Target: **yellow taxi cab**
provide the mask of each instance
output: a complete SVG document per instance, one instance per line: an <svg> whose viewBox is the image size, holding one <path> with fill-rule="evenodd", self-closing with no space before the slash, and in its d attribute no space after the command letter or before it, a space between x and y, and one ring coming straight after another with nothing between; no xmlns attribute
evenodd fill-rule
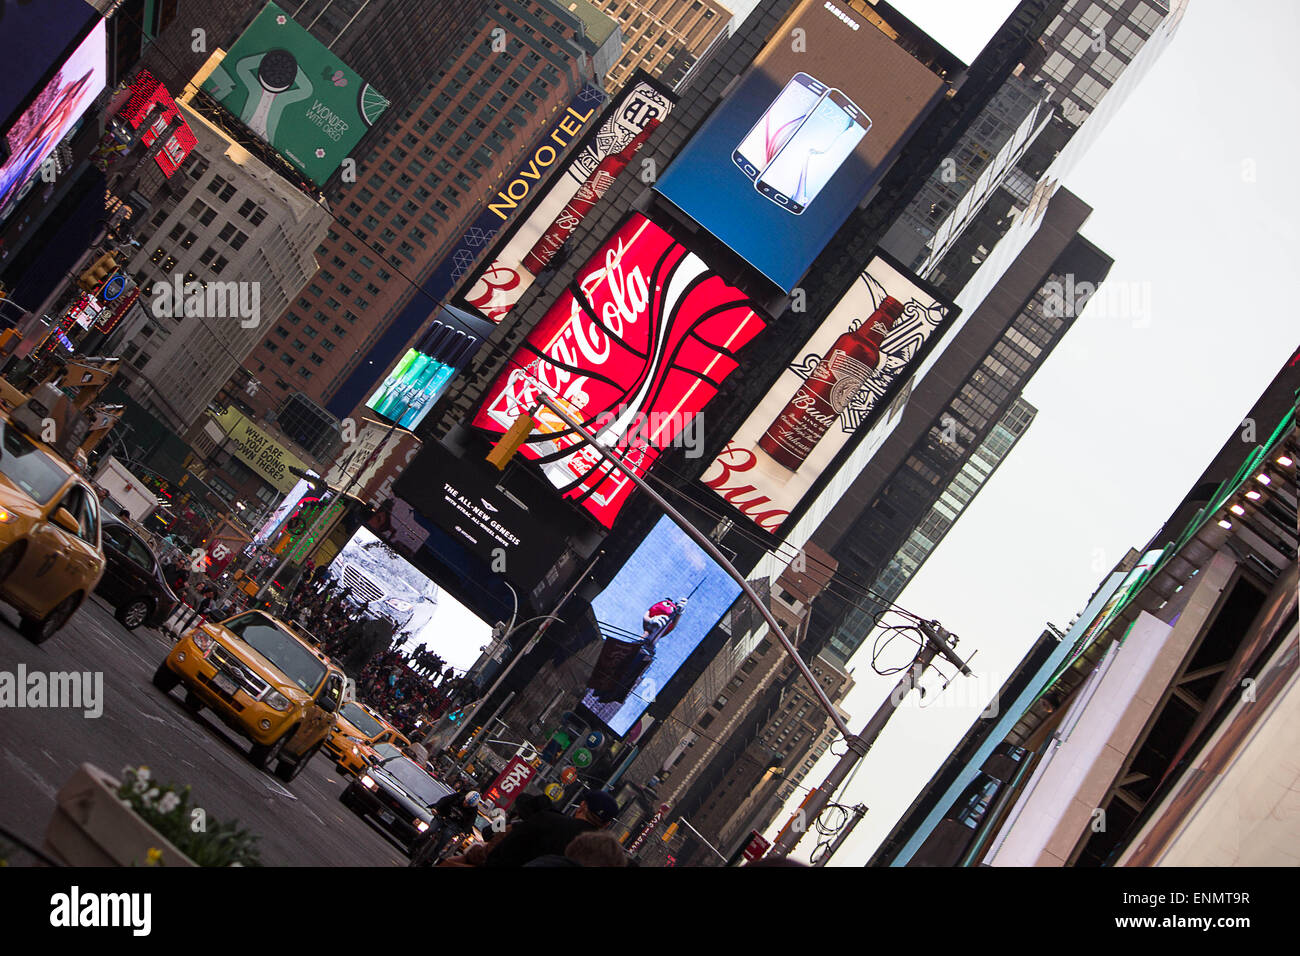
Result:
<svg viewBox="0 0 1300 956"><path fill-rule="evenodd" d="M93 490L64 459L42 442L18 429L6 416L0 414L0 597L20 611L20 632L36 645L45 642L64 626L98 584L105 570L105 557L102 549L99 501Z"/></svg>
<svg viewBox="0 0 1300 956"><path fill-rule="evenodd" d="M377 755L374 748L379 744L392 743L404 751L410 751L410 741L377 712L364 703L353 700L344 703L337 714L325 745L326 752L335 759L338 771L347 774L358 775L375 761Z"/></svg>
<svg viewBox="0 0 1300 956"><path fill-rule="evenodd" d="M206 705L231 728L251 741L250 761L262 770L275 763L274 775L287 782L294 779L324 744L342 700L346 675L330 659L307 643L282 622L263 611L253 609L218 623L206 623L188 632L172 649L153 676L153 685L166 694L179 684L185 684L187 705L194 711Z"/></svg>

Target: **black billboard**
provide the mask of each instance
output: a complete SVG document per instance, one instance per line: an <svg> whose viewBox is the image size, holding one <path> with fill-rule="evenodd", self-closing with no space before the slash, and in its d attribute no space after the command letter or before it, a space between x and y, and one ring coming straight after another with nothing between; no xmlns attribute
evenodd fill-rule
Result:
<svg viewBox="0 0 1300 956"><path fill-rule="evenodd" d="M509 493L497 487L502 474L485 461L460 457L440 443L430 443L408 464L393 486L393 492L494 570L513 582L530 589L555 566L566 546L566 535L543 519L537 507L544 507L548 499L542 498L534 508L514 489Z"/></svg>

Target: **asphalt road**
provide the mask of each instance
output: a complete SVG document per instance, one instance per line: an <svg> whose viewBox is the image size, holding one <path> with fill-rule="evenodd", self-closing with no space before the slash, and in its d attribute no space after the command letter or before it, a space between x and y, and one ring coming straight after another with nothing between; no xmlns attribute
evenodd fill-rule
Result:
<svg viewBox="0 0 1300 956"><path fill-rule="evenodd" d="M209 819L234 820L258 836L262 863L272 866L406 866L406 856L337 800L346 782L323 753L317 755L292 784L285 784L252 766L246 758L248 744L205 710L195 717L183 707L181 688L164 697L149 680L171 645L170 638L144 627L128 633L115 619L110 607L94 596L59 634L37 648L16 632L17 613L0 603L0 671L16 674L19 663L30 671L103 673L102 716L88 718L82 709L39 709L0 707L0 825L39 848L55 804L55 793L81 763L93 763L118 778L122 767L147 765L159 781L192 786L192 801L206 810Z"/></svg>

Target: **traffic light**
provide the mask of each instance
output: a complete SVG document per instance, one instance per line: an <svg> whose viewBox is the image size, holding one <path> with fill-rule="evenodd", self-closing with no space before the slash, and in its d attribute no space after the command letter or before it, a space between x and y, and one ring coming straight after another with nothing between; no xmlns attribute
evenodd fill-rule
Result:
<svg viewBox="0 0 1300 956"><path fill-rule="evenodd" d="M485 459L499 470L504 471L506 466L534 429L535 421L530 413L522 413L505 433L500 437Z"/></svg>
<svg viewBox="0 0 1300 956"><path fill-rule="evenodd" d="M78 285L84 292L97 292L117 268L117 262L114 254L110 252L102 254L89 269L82 273L78 281Z"/></svg>

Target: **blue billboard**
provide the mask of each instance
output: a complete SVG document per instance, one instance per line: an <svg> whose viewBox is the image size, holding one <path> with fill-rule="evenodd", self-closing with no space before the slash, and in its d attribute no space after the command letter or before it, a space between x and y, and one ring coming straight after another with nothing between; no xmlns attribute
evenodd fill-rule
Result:
<svg viewBox="0 0 1300 956"><path fill-rule="evenodd" d="M602 648L581 704L618 737L626 734L740 595L740 585L668 517L662 517L591 606L603 636Z"/></svg>
<svg viewBox="0 0 1300 956"><path fill-rule="evenodd" d="M719 239L781 289L790 292L849 215L885 173L912 132L938 101L945 82L859 13L830 2L804 0L738 83L667 169L656 189L675 206Z"/></svg>

